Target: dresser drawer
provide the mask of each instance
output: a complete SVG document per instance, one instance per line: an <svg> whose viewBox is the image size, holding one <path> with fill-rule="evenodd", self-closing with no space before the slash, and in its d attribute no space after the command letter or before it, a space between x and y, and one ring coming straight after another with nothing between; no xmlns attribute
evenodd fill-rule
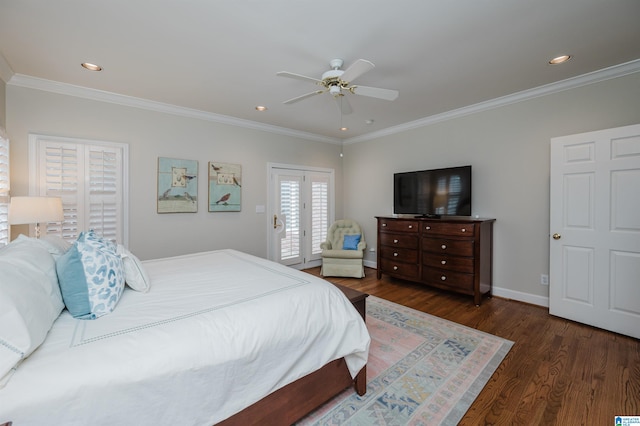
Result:
<svg viewBox="0 0 640 426"><path fill-rule="evenodd" d="M419 229L419 221L403 220L388 220L380 219L379 226L380 231L383 232L389 231L392 232L399 232L418 233Z"/></svg>
<svg viewBox="0 0 640 426"><path fill-rule="evenodd" d="M418 237L417 235L397 233L388 233L380 233L380 243L385 246L403 248L418 249Z"/></svg>
<svg viewBox="0 0 640 426"><path fill-rule="evenodd" d="M448 254L432 253L422 253L422 262L425 267L437 268L445 270L451 270L464 273L474 273L474 258L470 257L449 256Z"/></svg>
<svg viewBox="0 0 640 426"><path fill-rule="evenodd" d="M390 259L394 259L398 261L409 263L418 263L418 250L414 249L398 248L394 247L382 246L380 255L381 254L382 258Z"/></svg>
<svg viewBox="0 0 640 426"><path fill-rule="evenodd" d="M460 290L467 292L473 292L473 281L474 275L438 269L436 268L424 268L423 271L422 278L425 283L435 285L440 287L444 286L448 288Z"/></svg>
<svg viewBox="0 0 640 426"><path fill-rule="evenodd" d="M397 261L391 259L381 258L381 271L390 275L398 276L404 278L411 280L419 280L418 269L418 264L416 263L410 264Z"/></svg>
<svg viewBox="0 0 640 426"><path fill-rule="evenodd" d="M436 235L459 236L464 236L473 237L474 235L475 227L473 223L460 223L450 222L446 223L430 222L422 225L423 235L429 235L433 234Z"/></svg>
<svg viewBox="0 0 640 426"><path fill-rule="evenodd" d="M474 253L474 242L465 240L454 240L435 238L423 238L423 250L435 253L445 253L449 255L463 256L472 257Z"/></svg>

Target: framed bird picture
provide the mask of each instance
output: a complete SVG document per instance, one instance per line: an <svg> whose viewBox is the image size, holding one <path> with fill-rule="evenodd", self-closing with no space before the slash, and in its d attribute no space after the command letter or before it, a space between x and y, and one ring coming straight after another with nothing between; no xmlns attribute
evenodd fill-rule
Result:
<svg viewBox="0 0 640 426"><path fill-rule="evenodd" d="M157 213L193 213L197 212L198 202L197 204L198 185L197 181L198 167L198 162L195 160L187 160L158 157L158 176Z"/></svg>
<svg viewBox="0 0 640 426"><path fill-rule="evenodd" d="M242 170L241 165L237 164L214 162L208 162L208 169L209 182L208 193L208 212L237 212L241 211Z"/></svg>

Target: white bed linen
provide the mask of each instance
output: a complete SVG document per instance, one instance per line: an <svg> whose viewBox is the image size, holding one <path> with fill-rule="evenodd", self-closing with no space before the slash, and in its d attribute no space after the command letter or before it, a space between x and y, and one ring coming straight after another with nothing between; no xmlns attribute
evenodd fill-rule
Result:
<svg viewBox="0 0 640 426"><path fill-rule="evenodd" d="M18 367L10 381L0 392L0 423L12 420L15 426L52 424L65 425L112 424L125 425L211 425L232 415L272 392L334 360L344 356L353 377L365 364L368 356L369 335L360 316L342 292L326 281L263 259L232 250L222 250L143 262L152 283L149 293L126 290L114 312L96 320L74 320L65 309L56 321L44 343Z"/></svg>

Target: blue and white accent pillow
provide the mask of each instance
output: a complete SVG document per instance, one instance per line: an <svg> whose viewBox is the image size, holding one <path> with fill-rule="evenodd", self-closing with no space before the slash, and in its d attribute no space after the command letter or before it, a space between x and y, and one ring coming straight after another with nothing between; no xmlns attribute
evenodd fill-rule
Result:
<svg viewBox="0 0 640 426"><path fill-rule="evenodd" d="M113 311L117 304L123 292L125 281L123 262L117 251L116 244L103 239L91 231L81 233L71 248L56 261L56 266L60 287L65 305L73 317L81 319L95 319Z"/></svg>

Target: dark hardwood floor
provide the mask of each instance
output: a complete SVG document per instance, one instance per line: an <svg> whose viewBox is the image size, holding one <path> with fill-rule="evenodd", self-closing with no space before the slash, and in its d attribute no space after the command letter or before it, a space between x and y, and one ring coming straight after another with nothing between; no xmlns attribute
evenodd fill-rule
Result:
<svg viewBox="0 0 640 426"><path fill-rule="evenodd" d="M640 416L640 340L585 325L549 315L547 308L496 297L483 299L481 306L475 307L472 297L453 294L385 276L377 281L375 269L366 268L366 277L362 279L327 277L327 280L513 341L513 347L461 421L459 425L614 425L615 415ZM312 268L305 271L318 276L321 268Z"/></svg>

